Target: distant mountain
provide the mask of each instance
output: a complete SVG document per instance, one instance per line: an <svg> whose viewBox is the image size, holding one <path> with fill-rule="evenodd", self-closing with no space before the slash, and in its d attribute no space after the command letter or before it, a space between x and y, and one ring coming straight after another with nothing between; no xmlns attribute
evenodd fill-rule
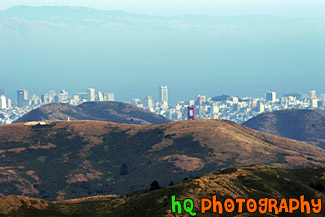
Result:
<svg viewBox="0 0 325 217"><path fill-rule="evenodd" d="M215 101L225 101L231 97L228 95L222 95L220 96L212 97L212 99L210 100Z"/></svg>
<svg viewBox="0 0 325 217"><path fill-rule="evenodd" d="M264 113L257 116L243 123L243 125L256 130L274 135L285 137L297 140L304 141L314 144L325 149L325 110L307 110L294 109L288 110L276 111L268 113Z"/></svg>
<svg viewBox="0 0 325 217"><path fill-rule="evenodd" d="M48 201L20 196L9 196L0 198L0 215L16 217L44 216L55 216L59 217L72 216L85 216L94 217L103 216L118 217L133 216L137 217L148 216L160 217L164 216L171 217L176 215L171 213L171 196L175 195L177 200L183 202L185 198L191 198L194 202L194 211L198 217L220 216L210 211L204 214L200 213L200 200L203 198L211 199L212 195L216 195L218 200L223 202L227 199L246 198L244 199L252 198L257 201L261 198L274 198L279 201L283 198L287 200L294 198L300 200L301 195L305 196L305 201L311 201L311 199L322 199L322 205L324 208L325 192L325 168L292 169L276 168L257 165L255 166L230 168L211 174L200 176L180 183L175 185L152 191L145 190L132 193L126 196L119 196L113 195L58 201ZM258 212L252 213L248 213L245 202L243 203L243 214L238 214L237 210L233 213L224 212L221 216L232 217L246 217L261 216ZM293 214L284 213L285 209L281 209L282 212L276 216L284 217L291 216L300 217L309 216L305 213L301 213L301 210L295 210ZM312 215L321 217L325 217L325 211L323 208L321 213ZM262 216L275 216L273 207L272 213L268 213Z"/></svg>
<svg viewBox="0 0 325 217"><path fill-rule="evenodd" d="M14 122L17 123L35 121L42 121L46 120L50 121L57 120L68 120L69 117L71 121L72 120L88 120L107 121L119 123L138 124L142 124L146 125L167 123L171 121L164 117L127 103L110 101L108 102L88 102L75 106L67 104L61 103L52 103L44 105L29 112Z"/></svg>
<svg viewBox="0 0 325 217"><path fill-rule="evenodd" d="M162 187L172 182L177 183L185 178L213 172L223 168L245 165L260 164L287 167L302 167L325 166L325 151L309 144L293 140L262 133L229 121L215 120L195 120L191 121L174 122L158 125L137 125L121 124L99 121L55 121L42 125L33 122L4 125L0 126L0 195L21 195L30 196L52 200L76 198L104 194L121 194L145 188L156 179Z"/></svg>
<svg viewBox="0 0 325 217"><path fill-rule="evenodd" d="M304 85L311 85L315 88L322 89L321 83L310 79L322 75L322 59L315 54L324 53L324 47L319 45L325 37L325 23L323 18L290 18L264 15L222 16L187 15L170 17L142 15L119 11L106 11L80 7L37 7L20 6L11 8L0 13L0 57L1 61L0 70L6 73L7 81L19 78L40 90L58 86L79 90L92 83L99 89L104 90L108 87L114 90L119 90L119 95L129 99L135 96L146 96L153 86L160 86L160 77L171 78L176 81L168 86L175 94L170 95L170 101L175 103L182 98L189 98L198 94L194 86L204 86L206 94L210 95L227 90L231 84L231 91L247 95L255 84L280 86L279 81L292 78L292 72L299 73L300 79L290 85L295 90ZM16 89L8 81L1 86L13 94ZM246 85L242 86L242 79L235 79L242 74L246 81ZM200 71L200 79L193 78ZM271 78L267 77L271 72L275 75ZM40 96L42 92L34 92Z"/></svg>

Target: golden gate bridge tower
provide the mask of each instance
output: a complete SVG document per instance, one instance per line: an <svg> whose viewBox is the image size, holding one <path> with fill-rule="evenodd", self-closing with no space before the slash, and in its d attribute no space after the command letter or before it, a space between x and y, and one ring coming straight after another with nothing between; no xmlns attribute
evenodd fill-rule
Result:
<svg viewBox="0 0 325 217"><path fill-rule="evenodd" d="M195 106L188 106L187 111L187 116L188 120L195 120Z"/></svg>

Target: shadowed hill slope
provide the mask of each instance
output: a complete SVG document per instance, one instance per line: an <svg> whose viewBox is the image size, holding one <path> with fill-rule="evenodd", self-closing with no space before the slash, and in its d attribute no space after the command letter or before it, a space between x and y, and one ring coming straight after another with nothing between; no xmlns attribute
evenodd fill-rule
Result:
<svg viewBox="0 0 325 217"><path fill-rule="evenodd" d="M0 214L16 217L45 216L85 216L94 217L103 216L118 217L133 216L137 217L148 216L176 216L171 211L171 196L175 195L177 201L182 201L186 198L193 199L195 206L193 212L196 212L198 217L211 216L220 216L211 212L200 214L200 201L203 197L211 199L212 195L216 195L218 200L223 202L228 198L234 199L237 198L252 198L257 201L261 198L274 198L279 201L283 198L287 199L294 198L299 200L301 195L305 195L305 201L321 198L323 202L322 206L324 207L325 203L324 189L325 185L325 168L292 169L276 168L258 165L255 166L233 168L222 170L213 174L200 176L180 183L175 185L152 191L147 191L143 190L124 196L101 196L71 200L49 202L44 200L24 197L20 196L9 196L0 198ZM244 203L243 210L243 214L233 213L223 213L221 216L231 217L239 217L262 216L258 212L252 213L248 213ZM297 217L308 216L297 209L293 214L281 213L275 216L293 216ZM325 217L325 211L323 208L320 214L311 214L310 216ZM274 216L275 209L272 209L272 213L263 215L264 216Z"/></svg>
<svg viewBox="0 0 325 217"><path fill-rule="evenodd" d="M15 121L15 123L28 122L32 121L57 120L67 120L69 116L70 120L90 120L107 121L119 123L136 124L148 125L153 124L160 124L170 122L170 120L164 117L127 103L119 102L113 102L88 102L75 106L63 103L53 103L47 104L31 111Z"/></svg>
<svg viewBox="0 0 325 217"><path fill-rule="evenodd" d="M187 177L213 172L221 168L244 165L259 164L288 167L308 167L325 165L325 151L309 144L280 137L270 135L255 131L230 121L214 120L196 120L146 126L142 125L133 125L96 121L60 121L48 122L46 126L23 123L0 126L0 192L2 196L11 194L38 197L51 200L58 199L68 199L100 194L122 194L139 189L146 188L153 180L157 180L162 186L167 186L172 180L175 184Z"/></svg>
<svg viewBox="0 0 325 217"><path fill-rule="evenodd" d="M297 140L304 141L311 143L320 147L325 148L325 110L303 110L294 109L290 110L275 111L268 113L261 114L243 123L243 125L256 130L274 135L285 137Z"/></svg>

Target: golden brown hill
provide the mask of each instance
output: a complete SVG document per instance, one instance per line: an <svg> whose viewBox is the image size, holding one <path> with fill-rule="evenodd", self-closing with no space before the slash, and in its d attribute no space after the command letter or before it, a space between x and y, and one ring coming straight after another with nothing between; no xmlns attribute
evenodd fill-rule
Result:
<svg viewBox="0 0 325 217"><path fill-rule="evenodd" d="M2 196L12 194L30 196L53 200L75 198L101 194L121 194L148 187L153 180L157 180L162 186L167 186L172 180L175 184L187 177L192 177L230 167L243 165L260 164L287 167L309 167L325 165L325 151L309 144L285 138L270 135L255 131L230 121L214 120L196 120L146 126L140 125L117 124L109 122L93 121L59 121L49 122L45 125L34 125L23 123L0 126L0 192Z"/></svg>
<svg viewBox="0 0 325 217"><path fill-rule="evenodd" d="M325 110L315 110L293 109L288 110L284 110L261 114L243 123L243 125L256 130L274 135L285 137L301 141L304 141L316 145L320 147L325 148Z"/></svg>
<svg viewBox="0 0 325 217"><path fill-rule="evenodd" d="M36 121L43 121L68 120L68 118L71 120L88 120L107 121L119 123L136 124L148 125L155 124L160 124L170 122L170 120L164 117L127 103L111 101L107 101L103 102L88 102L75 106L69 104L63 103L52 103L44 105L29 112L14 122L16 123Z"/></svg>
<svg viewBox="0 0 325 217"><path fill-rule="evenodd" d="M171 199L172 195L176 195L176 200L183 202L185 198L189 198L193 200L195 205L193 211L199 217L210 216L243 217L260 216L293 216L297 217L310 216L315 216L324 217L325 194L325 168L285 169L257 165L254 166L231 168L219 171L213 174L203 175L180 183L175 185L152 191L144 190L140 191L124 196L100 196L70 200L56 201L50 201L20 196L7 196L0 199L0 215L16 217L44 216L61 217L77 217L81 216L94 217L106 216L115 217L123 217L128 216L141 217L180 216L172 213L171 208ZM242 214L224 212L221 216L210 211L204 214L200 213L200 199L205 198L212 199L213 194L217 196L217 200L223 202L227 199L245 198L244 199L252 198L257 201L261 198L275 198L278 202L282 199L288 200L292 198L300 200L300 196L305 195L304 200L309 202L313 199L322 199L322 211L317 214L306 215L306 213L301 213L301 209L297 209L291 214L281 212L277 215L275 215L275 208L271 209L271 212L264 215L259 214L257 210L255 213L248 213L245 203ZM185 214L183 209L183 216L190 216Z"/></svg>

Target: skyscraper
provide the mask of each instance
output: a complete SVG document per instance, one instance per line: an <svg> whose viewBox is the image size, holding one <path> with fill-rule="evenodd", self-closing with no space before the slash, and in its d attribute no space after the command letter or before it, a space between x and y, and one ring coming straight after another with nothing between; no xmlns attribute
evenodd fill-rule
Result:
<svg viewBox="0 0 325 217"><path fill-rule="evenodd" d="M88 88L87 95L87 100L90 101L95 101L95 95L96 97L95 93L95 89L93 88Z"/></svg>
<svg viewBox="0 0 325 217"><path fill-rule="evenodd" d="M160 89L159 93L160 91L160 101L163 105L164 104L168 105L168 87L166 86L160 86L159 91Z"/></svg>
<svg viewBox="0 0 325 217"><path fill-rule="evenodd" d="M6 101L6 97L4 95L0 95L0 109L6 109L7 107Z"/></svg>
<svg viewBox="0 0 325 217"><path fill-rule="evenodd" d="M311 101L311 108L317 108L318 106L318 99L316 98L312 98L310 99Z"/></svg>
<svg viewBox="0 0 325 217"><path fill-rule="evenodd" d="M17 90L17 97L18 107L23 107L29 105L29 93L28 89L21 89Z"/></svg>
<svg viewBox="0 0 325 217"><path fill-rule="evenodd" d="M103 95L101 91L99 91L96 97L96 101L104 101L104 99Z"/></svg>
<svg viewBox="0 0 325 217"><path fill-rule="evenodd" d="M151 96L147 96L146 98L145 96L144 103L144 107L148 108L152 108L153 106L153 101Z"/></svg>
<svg viewBox="0 0 325 217"><path fill-rule="evenodd" d="M11 99L7 98L7 108L11 108L12 107L12 103Z"/></svg>

